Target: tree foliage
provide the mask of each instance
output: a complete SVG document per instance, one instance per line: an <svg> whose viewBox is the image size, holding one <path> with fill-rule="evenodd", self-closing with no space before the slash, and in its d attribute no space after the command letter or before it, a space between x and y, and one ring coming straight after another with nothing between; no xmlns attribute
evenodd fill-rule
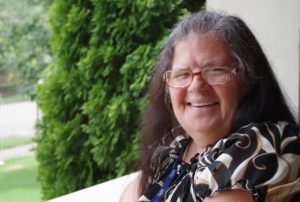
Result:
<svg viewBox="0 0 300 202"><path fill-rule="evenodd" d="M49 39L49 31L47 22L48 14L48 9L50 5L50 0L46 1L36 0L0 0L0 5L1 9L0 16L0 73L14 73L17 77L20 89L23 93L30 95L34 95L34 86L40 77L41 73L51 61L50 47L48 43Z"/></svg>
<svg viewBox="0 0 300 202"><path fill-rule="evenodd" d="M39 128L37 155L39 163L39 179L42 185L43 193L45 199L56 197L79 189L129 173L137 158L139 136L138 127L141 117L141 113L145 105L144 94L155 64L155 59L167 34L178 19L191 10L198 10L202 8L204 1L177 1L145 0L141 1L131 0L87 0L83 1L79 0L54 0L51 9L50 19L52 35L51 45L54 56L54 62L46 69L44 83L38 87L38 99L43 115Z"/></svg>

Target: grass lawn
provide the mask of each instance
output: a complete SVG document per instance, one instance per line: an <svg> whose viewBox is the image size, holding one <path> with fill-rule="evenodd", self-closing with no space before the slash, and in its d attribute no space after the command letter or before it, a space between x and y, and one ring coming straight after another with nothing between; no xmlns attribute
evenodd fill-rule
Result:
<svg viewBox="0 0 300 202"><path fill-rule="evenodd" d="M34 156L32 156L15 159L6 161L4 165L0 166L0 202L41 202L41 195L39 185L36 179L37 167L37 163Z"/></svg>

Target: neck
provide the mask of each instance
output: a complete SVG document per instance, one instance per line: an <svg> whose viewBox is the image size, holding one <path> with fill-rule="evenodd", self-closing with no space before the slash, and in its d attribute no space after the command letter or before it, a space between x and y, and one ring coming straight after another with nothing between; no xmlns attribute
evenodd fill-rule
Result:
<svg viewBox="0 0 300 202"><path fill-rule="evenodd" d="M197 153L201 154L202 153L206 150L206 146L200 145L199 145L192 139L190 143L188 144L182 157L182 160L185 162L190 162L191 158L193 158Z"/></svg>

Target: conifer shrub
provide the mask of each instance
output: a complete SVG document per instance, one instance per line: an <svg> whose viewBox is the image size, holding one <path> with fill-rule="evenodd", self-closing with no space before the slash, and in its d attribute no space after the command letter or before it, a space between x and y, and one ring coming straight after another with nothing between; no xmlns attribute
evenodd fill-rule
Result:
<svg viewBox="0 0 300 202"><path fill-rule="evenodd" d="M204 1L185 1L181 0L173 1L151 0L54 0L50 12L50 22L52 34L51 47L53 54L53 62L44 73L44 83L37 87L38 104L42 112L42 117L39 124L37 139L38 178L42 186L43 198L48 199L63 195L120 176L132 171L138 157L139 125L144 107L147 103L144 98L147 85L151 77L156 58L170 29L182 16L191 11L199 10L204 6Z"/></svg>

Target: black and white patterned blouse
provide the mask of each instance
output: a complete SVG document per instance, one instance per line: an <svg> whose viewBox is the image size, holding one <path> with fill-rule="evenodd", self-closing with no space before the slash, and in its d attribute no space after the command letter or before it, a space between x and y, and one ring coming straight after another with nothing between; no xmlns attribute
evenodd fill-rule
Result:
<svg viewBox="0 0 300 202"><path fill-rule="evenodd" d="M170 146L158 146L153 155L153 159L160 159L152 162L151 168L155 174L153 179L148 179L151 183L150 188L147 193L140 197L139 202L152 201L188 202L203 201L205 197L213 195L217 191L236 189L246 190L252 193L254 201L286 202L290 201L293 202L300 201L300 180L299 176L300 162L300 140L297 128L293 127L285 122L272 123L268 122L263 124L252 123L239 129L238 131L225 138L220 140L214 145L208 146L205 152L200 155L196 154L189 164L181 161L182 156L191 138L182 135L177 137ZM172 169L177 171L170 174Z"/></svg>

